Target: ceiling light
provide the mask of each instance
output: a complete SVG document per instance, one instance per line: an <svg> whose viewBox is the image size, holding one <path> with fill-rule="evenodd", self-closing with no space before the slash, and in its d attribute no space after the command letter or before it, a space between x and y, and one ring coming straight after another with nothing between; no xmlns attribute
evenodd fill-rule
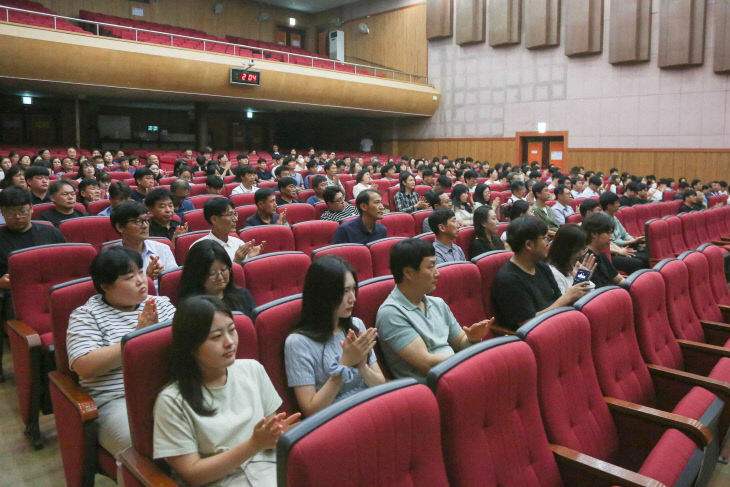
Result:
<svg viewBox="0 0 730 487"><path fill-rule="evenodd" d="M22 99L22 103L25 105L31 105L32 103L32 97L28 96L23 96Z"/></svg>

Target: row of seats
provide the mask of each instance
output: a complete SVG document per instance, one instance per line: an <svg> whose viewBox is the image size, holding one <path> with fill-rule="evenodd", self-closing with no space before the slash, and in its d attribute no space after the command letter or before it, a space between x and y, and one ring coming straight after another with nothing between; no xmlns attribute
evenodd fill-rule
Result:
<svg viewBox="0 0 730 487"><path fill-rule="evenodd" d="M569 308L558 308L525 324L514 337L493 338L454 356L429 372L428 389L411 381L397 381L368 390L320 412L285 434L278 444L279 486L329 485L336 479L346 478L355 485L393 485L393 478L406 478L418 485L447 485L661 485L648 481L653 478L667 485L703 485L711 475L730 416L724 405L730 401L730 358L718 358L699 336L685 336L676 323L695 323L684 328L710 327L699 319L710 308L730 319L730 295L724 275L710 270L722 266L722 251L708 244L650 270L639 271L627 281L627 290L612 286L594 291ZM165 475L152 460L152 406L157 392L167 383L165 374L149 362L163 355L171 340L169 322L127 336L122 347L133 448L123 455L125 485L143 485L149 474ZM283 400L282 411L296 411L293 395L286 384L283 361L283 341L299 319L301 295L293 295L257 308L253 324L244 316L234 318L241 337L238 358L257 358L264 366ZM73 448L62 448L67 478L80 474L67 466L84 464L84 449L69 442L90 427L73 398L91 401L76 387L58 348L59 370L50 374L60 442ZM479 301L471 286L480 281L476 267L466 262L438 266L441 274L435 294L445 299L463 326L485 317L484 310L468 305ZM354 314L373 327L375 312L395 284L391 277L361 282ZM87 280L55 288L58 300L83 302L93 292ZM337 465L338 475L321 468L321 457L346 449L350 454ZM730 346L730 324L715 322L712 343ZM378 462L368 462L366 472L347 464L377 454ZM621 466L600 473L601 464L579 454ZM483 256L478 262L510 253L498 252ZM692 294L690 284L701 283L703 288ZM358 438L358 448L349 444L353 436ZM103 461L105 451L94 454ZM588 481L584 470L593 471ZM335 431L348 431L347 438Z"/></svg>
<svg viewBox="0 0 730 487"><path fill-rule="evenodd" d="M27 25L79 33L86 33L83 29L72 24L65 19L52 17L57 13L45 7L40 3L28 0L2 0L2 4L0 7L0 21L5 21ZM9 7L52 15L43 15L2 8L2 6Z"/></svg>
<svg viewBox="0 0 730 487"><path fill-rule="evenodd" d="M657 219L651 219L646 224L646 239L652 265L666 258L675 257L687 250L692 249L703 243L712 242L730 251L730 206L722 206L717 208L668 216Z"/></svg>

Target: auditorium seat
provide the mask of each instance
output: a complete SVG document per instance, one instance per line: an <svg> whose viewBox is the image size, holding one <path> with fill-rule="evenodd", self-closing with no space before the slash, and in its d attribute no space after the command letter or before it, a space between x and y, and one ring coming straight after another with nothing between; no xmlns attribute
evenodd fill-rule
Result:
<svg viewBox="0 0 730 487"><path fill-rule="evenodd" d="M487 318L484 314L484 310L481 301L482 296L480 275L478 267L470 262L449 262L436 265L439 275L435 289L429 295L443 299L451 310L460 326L470 326Z"/></svg>
<svg viewBox="0 0 730 487"><path fill-rule="evenodd" d="M385 214L380 222L387 228L387 237L403 237L410 238L421 232L414 233L414 220L411 214L402 212L390 212L392 213Z"/></svg>
<svg viewBox="0 0 730 487"><path fill-rule="evenodd" d="M725 306L730 306L730 291L725 271L726 267L724 256L724 252L717 246L710 244L704 244L697 249L704 254L708 261L710 273L710 281L713 295L717 304Z"/></svg>
<svg viewBox="0 0 730 487"><path fill-rule="evenodd" d="M293 295L301 292L303 286L306 273L311 262L310 257L302 252L277 252L261 255L245 261L243 266L245 281L249 290L254 298L254 302L261 305L283 297Z"/></svg>
<svg viewBox="0 0 730 487"><path fill-rule="evenodd" d="M83 243L90 243L100 250L104 242L118 239L119 235L110 223L110 218L105 216L88 216L65 220L60 224L59 229L68 242Z"/></svg>
<svg viewBox="0 0 730 487"><path fill-rule="evenodd" d="M235 207L235 210L238 215L236 226L236 231L241 231L246 224L246 220L257 212L257 205L243 205L245 206Z"/></svg>
<svg viewBox="0 0 730 487"><path fill-rule="evenodd" d="M315 218L313 219L319 220L322 216L322 215L328 208L326 203L318 203L314 206L315 210Z"/></svg>
<svg viewBox="0 0 730 487"><path fill-rule="evenodd" d="M413 238L415 238L426 241L432 244L435 240L435 234L432 232L426 232L417 235Z"/></svg>
<svg viewBox="0 0 730 487"><path fill-rule="evenodd" d="M132 447L121 454L125 487L148 485L172 485L172 479L167 478L164 462L154 462L153 457L153 427L154 423L153 408L158 394L169 381L168 369L160 360L167 357L172 340L172 323L168 321L137 330L127 335L122 339L122 365L124 369L124 384L130 430L132 437ZM238 336L237 359L258 359L256 332L250 318L237 312L233 317Z"/></svg>
<svg viewBox="0 0 730 487"><path fill-rule="evenodd" d="M41 219L41 214L56 207L54 203L44 203L40 204L33 205L31 219L36 220ZM86 213L86 207L81 203L75 203L74 210Z"/></svg>
<svg viewBox="0 0 730 487"><path fill-rule="evenodd" d="M177 268L161 272L158 278L158 289L159 295L168 297L173 305L177 306L179 299L179 291L183 270L183 266ZM246 284L242 266L234 263L232 266L233 272L233 280L235 285L240 287L245 288Z"/></svg>
<svg viewBox="0 0 730 487"><path fill-rule="evenodd" d="M414 235L417 235L423 233L423 221L425 220L432 214L433 210L428 209L426 210L421 210L413 212L412 215L414 222Z"/></svg>
<svg viewBox="0 0 730 487"><path fill-rule="evenodd" d="M25 433L37 449L42 446L38 420L40 412L47 414L52 411L47 389L47 373L54 368L53 352L54 338L52 333L50 310L48 296L50 288L54 285L88 275L90 264L98 252L90 243L59 243L31 247L11 252L8 261L8 274L19 277L11 279L10 284L15 319L7 321L7 331L11 350L15 382L21 418L26 428Z"/></svg>
<svg viewBox="0 0 730 487"><path fill-rule="evenodd" d="M390 251L393 245L406 238L404 237L386 237L366 244L370 251L374 276L386 276L391 274L390 267Z"/></svg>
<svg viewBox="0 0 730 487"><path fill-rule="evenodd" d="M672 215L662 218L667 222L670 245L671 249L675 256L680 254L689 248L689 246L685 241L683 231L683 220L676 215Z"/></svg>
<svg viewBox="0 0 730 487"><path fill-rule="evenodd" d="M186 199L192 203L195 209L202 209L207 201L213 199L220 197L220 195L201 194L201 195L192 196Z"/></svg>
<svg viewBox="0 0 730 487"><path fill-rule="evenodd" d="M262 254L283 251L295 251L295 245L294 237L290 227L285 225L259 225L247 227L240 231L239 238L245 242L253 240L258 244L265 242L262 252Z"/></svg>
<svg viewBox="0 0 730 487"><path fill-rule="evenodd" d="M474 226L467 226L459 229L458 235L454 243L456 243L463 251L466 256L470 255L469 254L469 248L472 241L474 237Z"/></svg>
<svg viewBox="0 0 730 487"><path fill-rule="evenodd" d="M494 306L492 300L492 290L494 279L498 271L506 262L510 260L513 254L511 251L499 250L484 253L475 257L471 260L478 268L481 278L481 290L482 294L481 299L485 317L494 317ZM500 325L495 322L494 325Z"/></svg>
<svg viewBox="0 0 730 487"><path fill-rule="evenodd" d="M277 446L277 474L279 487L315 487L341 485L356 487L383 487L416 486L445 487L449 485L445 471L440 438L440 424L438 404L428 388L412 379L402 379L373 387L338 402L314 415L282 435ZM338 459L330 468L322 468L323 459Z"/></svg>
<svg viewBox="0 0 730 487"><path fill-rule="evenodd" d="M196 209L194 210L186 211L183 215L183 221L187 224L189 231L210 230L212 225L205 220L204 214L202 209Z"/></svg>
<svg viewBox="0 0 730 487"><path fill-rule="evenodd" d="M308 256L314 250L331 244L335 232L339 226L338 222L321 220L313 220L295 224L291 227L294 237L296 250L303 252Z"/></svg>
<svg viewBox="0 0 730 487"><path fill-rule="evenodd" d="M579 224L582 222L582 215L579 213L576 213L572 214L567 218L566 223Z"/></svg>
<svg viewBox="0 0 730 487"><path fill-rule="evenodd" d="M91 215L95 217L99 213L111 205L110 200L99 200L89 203L86 211Z"/></svg>
<svg viewBox="0 0 730 487"><path fill-rule="evenodd" d="M288 386L284 358L284 344L288 335L299 322L302 303L301 294L294 294L260 305L254 310L259 358L273 384L282 400L282 404L279 410L291 414L299 410L293 390Z"/></svg>
<svg viewBox="0 0 730 487"><path fill-rule="evenodd" d="M624 206L617 211L615 216L622 224L628 233L633 236L636 237L644 234L644 228L638 223L636 207Z"/></svg>
<svg viewBox="0 0 730 487"><path fill-rule="evenodd" d="M231 195L229 198L235 207L247 205L254 205L254 193L244 193L242 194Z"/></svg>
<svg viewBox="0 0 730 487"><path fill-rule="evenodd" d="M282 212L286 211L286 220L289 225L293 225L302 222L315 220L315 213L314 208L312 205L304 203L296 203L280 206L277 209L277 213L281 214Z"/></svg>
<svg viewBox="0 0 730 487"><path fill-rule="evenodd" d="M328 255L336 255L341 257L345 260L352 266L356 273L358 281L366 280L373 277L372 263L369 249L366 245L353 243L344 243L342 244L336 244L323 247L317 249L312 252L312 260Z"/></svg>
<svg viewBox="0 0 730 487"><path fill-rule="evenodd" d="M651 266L666 258L671 258L677 256L672 250L671 240L669 233L669 227L666 220L658 219L653 219L647 222L646 229L646 241L650 256L649 261Z"/></svg>
<svg viewBox="0 0 730 487"><path fill-rule="evenodd" d="M199 230L197 231L193 231L181 234L176 239L174 253L175 259L178 265L182 265L190 248L194 242L202 238L210 233L208 230Z"/></svg>
<svg viewBox="0 0 730 487"><path fill-rule="evenodd" d="M586 316L572 308L558 308L530 320L517 331L518 336L527 342L535 356L538 369L538 396L548 440L633 471L671 486L691 486L696 478L703 460L703 449L709 439L707 429L654 410L617 399L603 396L597 378L591 354L591 342L590 325ZM694 432L691 439L676 428Z"/></svg>
<svg viewBox="0 0 730 487"><path fill-rule="evenodd" d="M721 343L727 347L730 340L723 341L723 337L730 338L730 325L725 325L730 322L730 307L718 305L713 295L708 260L701 251L687 251L678 257L685 264L688 274L689 291L693 308L696 316L705 327L705 332L709 343Z"/></svg>
<svg viewBox="0 0 730 487"><path fill-rule="evenodd" d="M486 486L559 487L566 485L607 485L614 483L624 485L630 479L636 485L649 485L650 479L613 465L606 464L563 446L549 444L539 410L537 391L537 368L534 356L529 346L516 337L501 337L475 345L432 368L427 377L427 383L437 397L441 419L442 445L449 482L452 487Z"/></svg>

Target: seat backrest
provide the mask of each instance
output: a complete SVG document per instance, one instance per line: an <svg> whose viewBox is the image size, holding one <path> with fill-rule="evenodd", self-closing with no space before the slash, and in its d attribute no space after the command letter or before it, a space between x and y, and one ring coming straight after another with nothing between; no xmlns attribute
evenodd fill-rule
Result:
<svg viewBox="0 0 730 487"><path fill-rule="evenodd" d="M315 220L319 220L324 212L328 210L327 204L322 202L323 203L318 203L314 206L315 210Z"/></svg>
<svg viewBox="0 0 730 487"><path fill-rule="evenodd" d="M335 232L339 226L337 222L321 220L314 220L299 223L292 226L292 232L294 236L296 250L303 252L309 256L313 250L330 245Z"/></svg>
<svg viewBox="0 0 730 487"><path fill-rule="evenodd" d="M651 269L644 269L635 272L624 281L623 286L628 290L632 300L636 334L644 362L683 370L683 357L671 328L667 314L664 280L659 272Z"/></svg>
<svg viewBox="0 0 730 487"><path fill-rule="evenodd" d="M256 330L260 360L283 402L279 410L293 413L299 410L293 390L288 386L285 366L284 347L286 338L298 323L300 318L302 303L301 294L294 294L257 307L254 311L255 318L254 322Z"/></svg>
<svg viewBox="0 0 730 487"><path fill-rule="evenodd" d="M179 235L176 239L174 254L176 262L181 266L184 262L187 254L193 243L209 234L209 230L198 230Z"/></svg>
<svg viewBox="0 0 730 487"><path fill-rule="evenodd" d="M342 400L312 416L282 435L277 445L277 474L279 487L361 486L380 487L401 487L414 486L447 487L448 483L441 448L439 411L437 401L427 387L410 379L402 379L377 386ZM338 458L329 468L321 468L324 458ZM359 446L353 447L353 438Z"/></svg>
<svg viewBox="0 0 730 487"><path fill-rule="evenodd" d="M51 329L49 302L49 291L53 285L89 276L89 267L97 252L96 248L86 243L67 243L35 246L11 252L8 261L8 272L13 277L10 282L14 310L16 319L23 321L39 334L49 333Z"/></svg>
<svg viewBox="0 0 730 487"><path fill-rule="evenodd" d="M432 232L426 232L415 236L415 238L416 238L432 243L435 241L435 234Z"/></svg>
<svg viewBox="0 0 730 487"><path fill-rule="evenodd" d="M328 255L338 255L348 262L353 268L357 275L358 281L366 280L373 277L372 263L369 249L366 245L350 243L338 244L323 247L312 252L312 260Z"/></svg>
<svg viewBox="0 0 730 487"><path fill-rule="evenodd" d="M685 243L682 227L684 221L674 214L665 218L664 220L667 224L671 251L676 255L686 250L689 246Z"/></svg>
<svg viewBox="0 0 730 487"><path fill-rule="evenodd" d="M390 267L390 248L398 242L405 239L405 237L388 237L386 238L377 240L366 244L370 251L373 271L373 276L383 276L391 274Z"/></svg>
<svg viewBox="0 0 730 487"><path fill-rule="evenodd" d="M300 293L303 287L305 276L311 262L310 257L302 252L276 252L255 257L245 262L243 268L246 282L256 304L262 305L280 298Z"/></svg>
<svg viewBox="0 0 730 487"><path fill-rule="evenodd" d="M55 204L51 202L47 203L42 203L33 205L32 208L31 219L39 219L41 214L55 207Z"/></svg>
<svg viewBox="0 0 730 487"><path fill-rule="evenodd" d="M498 271L514 254L510 251L498 250L484 253L473 258L472 262L476 264L480 274L481 288L482 295L481 299L485 317L494 317L494 309L492 299L492 289L494 280Z"/></svg>
<svg viewBox="0 0 730 487"><path fill-rule="evenodd" d="M66 345L66 335L70 314L77 308L85 304L88 299L97 293L90 276L55 285L50 288L49 304L51 327L53 334L54 352L57 370L69 376L73 375L68 366L68 357Z"/></svg>
<svg viewBox="0 0 730 487"><path fill-rule="evenodd" d="M245 205L241 206L235 207L235 210L238 216L236 227L236 231L241 231L244 227L246 223L246 219L253 215L257 212L257 205Z"/></svg>
<svg viewBox="0 0 730 487"><path fill-rule="evenodd" d="M665 293L669 323L676 338L702 342L706 341L703 329L695 312L691 301L689 275L686 265L679 259L666 259L655 266L664 279Z"/></svg>
<svg viewBox="0 0 730 487"><path fill-rule="evenodd" d="M74 218L65 220L59 225L59 229L69 243L88 243L93 245L98 251L103 243L111 240L118 239L119 235L110 223L110 218L103 216L86 216L84 217Z"/></svg>
<svg viewBox="0 0 730 487"><path fill-rule="evenodd" d="M669 236L669 228L666 220L656 219L651 219L647 224L646 230L647 243L652 264L666 258L674 257Z"/></svg>
<svg viewBox="0 0 730 487"><path fill-rule="evenodd" d="M255 240L257 244L266 241L262 251L263 254L282 251L295 251L295 245L294 237L290 227L286 225L258 225L244 228L239 234L239 238L245 242Z"/></svg>
<svg viewBox="0 0 730 487"><path fill-rule="evenodd" d="M168 351L172 341L172 331L171 320L135 331L125 336L122 341L122 364L124 371L124 383L127 412L133 445L140 454L151 459L153 451L153 408L158 394L169 380L169 371L167 365ZM254 325L247 316L237 313L233 316L238 335L238 347L236 353L236 359L258 359L258 346Z"/></svg>
<svg viewBox="0 0 730 487"><path fill-rule="evenodd" d="M636 213L636 226L639 231L638 235L636 234L630 234L636 237L645 234L645 226L646 222L653 218L659 217L659 212L657 206L654 204L640 204L633 207Z"/></svg>
<svg viewBox="0 0 730 487"><path fill-rule="evenodd" d="M235 207L243 206L248 205L255 205L254 198L254 193L243 193L241 194L231 195L229 198Z"/></svg>
<svg viewBox="0 0 730 487"><path fill-rule="evenodd" d="M591 355L591 344L590 325L586 316L572 308L563 307L537 316L518 329L516 334L528 343L535 355L538 371L538 398L547 435L550 442L559 444L611 463L617 458L619 444L617 431L600 389Z"/></svg>
<svg viewBox="0 0 730 487"><path fill-rule="evenodd" d="M696 225L698 220L694 218L693 212L680 214L679 217L682 222L682 231L684 240L688 249L694 249L704 242L701 242L698 235Z"/></svg>
<svg viewBox="0 0 730 487"><path fill-rule="evenodd" d="M441 416L442 446L451 487L471 487L477 485L493 487L508 485L535 487L561 486L562 482L542 424L537 397L537 368L534 356L529 346L516 337L500 337L475 345L432 368L427 377L427 383L436 396Z"/></svg>
<svg viewBox="0 0 730 487"><path fill-rule="evenodd" d="M712 244L704 244L697 249L704 254L708 261L709 267L711 288L715 300L718 304L730 306L730 290L728 286L727 278L725 272L724 253L722 249Z"/></svg>
<svg viewBox="0 0 730 487"><path fill-rule="evenodd" d="M685 263L688 273L689 290L694 311L697 317L701 320L724 322L723 315L715 300L711 286L708 260L702 252L698 251L687 251L679 256L680 260Z"/></svg>
<svg viewBox="0 0 730 487"><path fill-rule="evenodd" d="M97 200L99 201L90 202L87 208L88 213L94 216L96 215L111 205L110 200Z"/></svg>
<svg viewBox="0 0 730 487"><path fill-rule="evenodd" d="M427 219L431 215L433 211L429 209L425 210L415 211L412 215L414 222L414 235L417 235L423 232L423 221Z"/></svg>
<svg viewBox="0 0 730 487"><path fill-rule="evenodd" d="M183 266L160 273L158 280L158 286L159 294L168 297L173 305L177 306L179 299L179 290L182 274ZM242 266L234 263L232 267L234 284L245 289L245 279Z"/></svg>
<svg viewBox="0 0 730 487"><path fill-rule="evenodd" d="M315 211L312 205L304 203L294 203L277 207L277 213L281 214L284 211L286 211L287 221L291 226L301 222L315 220Z"/></svg>
<svg viewBox="0 0 730 487"><path fill-rule="evenodd" d="M711 219L709 216L712 210L705 210L691 213L691 218L695 219L695 226L697 237L699 241L698 245L693 248L695 248L703 243L707 243L711 241L708 230L708 226Z"/></svg>
<svg viewBox="0 0 730 487"><path fill-rule="evenodd" d="M357 299L353 311L353 315L361 319L366 327L370 328L375 326L377 312L379 308L395 286L395 281L389 274L385 276L379 276L359 283Z"/></svg>
<svg viewBox="0 0 730 487"><path fill-rule="evenodd" d="M485 319L484 311L481 301L482 291L479 270L476 265L470 262L455 262L451 263L443 263L437 265L439 276L435 290L430 293L431 296L442 298L449 307L461 326L469 326Z"/></svg>
<svg viewBox="0 0 730 487"><path fill-rule="evenodd" d="M202 209L207 201L211 199L219 198L221 195L213 194L200 194L202 195L192 196L187 199L193 204L195 209Z"/></svg>
<svg viewBox="0 0 730 487"><path fill-rule="evenodd" d="M398 212L393 212L385 215L381 221L381 223L387 228L387 237L403 237L410 238L416 235L414 232L415 226L412 215L408 213Z"/></svg>
<svg viewBox="0 0 730 487"><path fill-rule="evenodd" d="M574 307L587 317L590 324L591 342L591 349L598 380L604 395L651 407L655 407L655 393L654 386L640 351L636 335L631 297L627 291L615 286L609 286L591 291L575 303Z"/></svg>
<svg viewBox="0 0 730 487"><path fill-rule="evenodd" d="M387 197L389 205L389 208L396 212L395 194L400 191L400 186L398 185L396 186L392 186L387 188Z"/></svg>
<svg viewBox="0 0 730 487"><path fill-rule="evenodd" d="M616 214L617 219L620 221L628 233L634 236L643 235L643 228L639 227L637 222L637 218L636 209L633 207L621 207Z"/></svg>
<svg viewBox="0 0 730 487"><path fill-rule="evenodd" d="M188 224L188 228L190 231L207 230L211 230L211 224L206 221L204 217L203 209L197 209L188 211L183 214L183 221Z"/></svg>
<svg viewBox="0 0 730 487"><path fill-rule="evenodd" d="M466 256L470 255L469 254L469 248L472 241L474 237L474 226L467 226L459 229L458 235L455 242L463 251Z"/></svg>

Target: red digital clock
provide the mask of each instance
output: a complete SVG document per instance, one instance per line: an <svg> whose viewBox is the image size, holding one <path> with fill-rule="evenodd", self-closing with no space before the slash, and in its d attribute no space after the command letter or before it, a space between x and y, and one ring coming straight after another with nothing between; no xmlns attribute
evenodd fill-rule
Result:
<svg viewBox="0 0 730 487"><path fill-rule="evenodd" d="M240 84L249 85L260 86L261 78L261 73L257 71L247 70L240 68L231 68L230 73L230 82L233 84Z"/></svg>

